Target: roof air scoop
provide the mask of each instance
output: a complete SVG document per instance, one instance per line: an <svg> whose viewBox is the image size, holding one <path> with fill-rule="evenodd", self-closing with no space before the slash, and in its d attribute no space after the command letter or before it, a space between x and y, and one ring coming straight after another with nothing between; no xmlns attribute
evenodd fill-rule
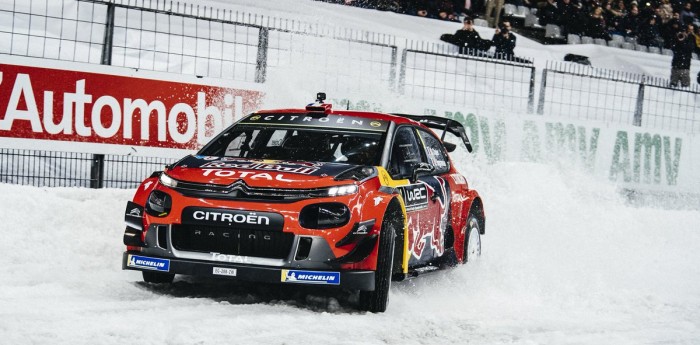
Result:
<svg viewBox="0 0 700 345"><path fill-rule="evenodd" d="M317 93L316 101L307 105L305 109L309 112L308 116L324 116L332 112L332 104L328 104L324 102L326 98L326 94L322 92Z"/></svg>

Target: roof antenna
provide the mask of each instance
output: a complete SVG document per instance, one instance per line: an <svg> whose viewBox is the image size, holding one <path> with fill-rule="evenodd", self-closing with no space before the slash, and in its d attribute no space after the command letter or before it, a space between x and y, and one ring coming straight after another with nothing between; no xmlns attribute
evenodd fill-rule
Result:
<svg viewBox="0 0 700 345"><path fill-rule="evenodd" d="M346 110L350 110L350 101L348 98L346 106Z"/></svg>

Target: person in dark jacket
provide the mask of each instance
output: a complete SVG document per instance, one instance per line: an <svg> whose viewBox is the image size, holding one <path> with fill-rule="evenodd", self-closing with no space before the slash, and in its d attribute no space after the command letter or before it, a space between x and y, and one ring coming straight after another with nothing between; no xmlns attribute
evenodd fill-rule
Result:
<svg viewBox="0 0 700 345"><path fill-rule="evenodd" d="M494 35L492 39L493 44L496 48L495 53L495 57L504 59L513 60L514 58L514 49L516 45L516 37L511 31L511 25L509 21L503 21L496 30Z"/></svg>
<svg viewBox="0 0 700 345"><path fill-rule="evenodd" d="M665 43L664 48L671 49L675 43L676 36L679 32L683 31L679 17L679 15L676 11L672 16L673 16L671 20L669 20L666 24L662 25L661 30L662 37Z"/></svg>
<svg viewBox="0 0 700 345"><path fill-rule="evenodd" d="M479 34L474 28L473 23L473 19L467 16L464 20L464 26L453 35L446 34L441 36L441 40L457 45L460 49L460 54L469 54L473 55L483 53L483 51L488 50L491 46L491 41L482 39Z"/></svg>
<svg viewBox="0 0 700 345"><path fill-rule="evenodd" d="M569 34L579 34L583 32L582 25L582 21L580 18L580 8L569 0L561 0L558 4L558 8L560 12L560 21L562 25L564 35Z"/></svg>
<svg viewBox="0 0 700 345"><path fill-rule="evenodd" d="M645 20L645 24L640 26L639 31L638 42L643 45L654 47L662 48L664 42L660 34L657 24L655 15Z"/></svg>
<svg viewBox="0 0 700 345"><path fill-rule="evenodd" d="M588 24L586 32L589 37L595 38L599 38L604 39L607 41L612 40L607 30L607 25L605 20L603 16L603 7L595 7L591 13L588 19Z"/></svg>
<svg viewBox="0 0 700 345"><path fill-rule="evenodd" d="M625 36L630 37L637 37L639 25L642 23L642 19L639 13L639 9L637 5L632 5L629 12L626 16L622 18L619 29Z"/></svg>
<svg viewBox="0 0 700 345"><path fill-rule="evenodd" d="M547 4L536 14L539 18L539 24L544 26L549 24L560 25L561 15L556 3L554 0L547 0Z"/></svg>
<svg viewBox="0 0 700 345"><path fill-rule="evenodd" d="M682 87L688 87L690 84L690 78L689 73L692 56L695 46L694 25L687 25L687 30L683 32L679 32L676 36L672 49L674 54L673 54L670 85L674 87L678 86L679 82Z"/></svg>

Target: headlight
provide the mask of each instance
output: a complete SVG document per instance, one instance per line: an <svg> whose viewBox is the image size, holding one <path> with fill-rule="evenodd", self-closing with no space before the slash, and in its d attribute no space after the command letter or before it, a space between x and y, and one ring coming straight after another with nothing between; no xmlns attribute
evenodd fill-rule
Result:
<svg viewBox="0 0 700 345"><path fill-rule="evenodd" d="M168 187L175 188L173 187L177 187L178 183L178 181L172 178L165 173L164 172L160 175L159 182L162 184Z"/></svg>
<svg viewBox="0 0 700 345"><path fill-rule="evenodd" d="M350 210L344 204L338 203L321 203L319 204L314 204L304 207L300 213L299 219L301 227L312 229L324 229L338 227L342 226L348 223L350 219Z"/></svg>
<svg viewBox="0 0 700 345"><path fill-rule="evenodd" d="M158 190L154 190L149 196L146 205L146 212L152 216L161 217L167 216L171 210L172 204L172 198L168 194Z"/></svg>
<svg viewBox="0 0 700 345"><path fill-rule="evenodd" d="M345 195L352 194L356 193L358 189L356 185L343 185L345 186L340 186L332 187L328 189L328 196L340 196Z"/></svg>

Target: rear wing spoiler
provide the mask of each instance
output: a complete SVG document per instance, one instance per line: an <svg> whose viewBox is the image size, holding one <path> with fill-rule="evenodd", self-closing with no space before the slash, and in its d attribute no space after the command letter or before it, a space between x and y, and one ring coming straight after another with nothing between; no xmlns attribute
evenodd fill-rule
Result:
<svg viewBox="0 0 700 345"><path fill-rule="evenodd" d="M406 114L392 113L394 115L404 117L420 123L432 129L444 131L440 139L444 142L445 133L449 132L461 139L470 154L473 150L472 146L468 138L464 127L460 122L452 120L448 118L428 115L410 115Z"/></svg>

